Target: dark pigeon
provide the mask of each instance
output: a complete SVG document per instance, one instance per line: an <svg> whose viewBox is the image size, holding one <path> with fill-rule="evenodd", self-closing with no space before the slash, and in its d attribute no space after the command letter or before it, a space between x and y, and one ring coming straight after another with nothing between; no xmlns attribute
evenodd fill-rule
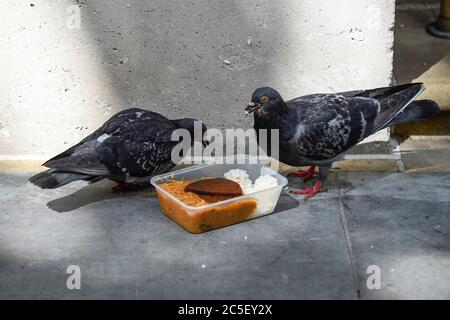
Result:
<svg viewBox="0 0 450 320"><path fill-rule="evenodd" d="M168 171L176 165L171 160L172 148L179 142L170 140L172 133L175 129L182 128L187 129L194 137L194 125L195 119L186 119L170 120L157 113L147 110L136 108L132 108L117 113L98 129L78 143L67 150L44 163L49 169L30 178L30 182L44 189L53 189L74 181L81 180L93 182L106 178L117 182L119 189L130 185L137 186L149 186L150 177ZM202 132L206 131L206 127L202 123Z"/></svg>
<svg viewBox="0 0 450 320"><path fill-rule="evenodd" d="M286 102L274 88L266 87L256 89L249 104L246 109L247 114L254 112L254 125L259 143L258 129L269 129L270 140L270 129L279 129L279 161L292 166L311 166L307 171L300 170L293 175L302 176L309 180L315 172L315 166L319 167L320 178L314 187L296 191L292 193L305 194L307 199L322 191L326 191L324 182L329 173L332 163L343 158L345 152L370 135L389 126L424 119L440 113L438 105L433 100L423 100L413 101L424 89L422 82L367 90L350 91L338 93L306 95ZM270 147L266 152L271 155Z"/></svg>

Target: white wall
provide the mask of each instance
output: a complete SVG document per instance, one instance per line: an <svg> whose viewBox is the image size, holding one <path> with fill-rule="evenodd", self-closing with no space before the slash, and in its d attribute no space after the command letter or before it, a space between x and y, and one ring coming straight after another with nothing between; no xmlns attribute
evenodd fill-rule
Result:
<svg viewBox="0 0 450 320"><path fill-rule="evenodd" d="M256 87L266 85L276 87L286 99L309 93L345 90L389 85L391 77L394 11L394 0L276 0L268 1L246 0L157 0L151 1L65 0L2 1L0 22L0 155L51 155L61 151L91 132L114 113L128 106L145 106L173 118L186 116L202 118L209 127L250 127L251 119L242 117L244 105ZM78 3L82 15L80 30L67 28L67 22L73 13L72 3Z"/></svg>

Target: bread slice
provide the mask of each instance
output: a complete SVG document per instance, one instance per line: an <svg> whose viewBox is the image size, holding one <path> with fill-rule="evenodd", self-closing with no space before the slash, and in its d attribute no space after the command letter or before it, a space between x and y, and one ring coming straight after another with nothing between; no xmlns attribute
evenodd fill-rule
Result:
<svg viewBox="0 0 450 320"><path fill-rule="evenodd" d="M185 191L194 193L199 195L218 196L235 197L243 195L240 185L234 181L222 178L209 178L207 179L202 179L195 181L191 183L185 187Z"/></svg>

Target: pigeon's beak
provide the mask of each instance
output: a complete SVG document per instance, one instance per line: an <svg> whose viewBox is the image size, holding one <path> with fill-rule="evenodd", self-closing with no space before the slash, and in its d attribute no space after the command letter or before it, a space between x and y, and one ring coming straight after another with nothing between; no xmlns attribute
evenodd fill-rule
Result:
<svg viewBox="0 0 450 320"><path fill-rule="evenodd" d="M251 113L255 112L260 106L259 104L256 104L252 102L249 102L247 107L245 109L245 114L246 116L250 114Z"/></svg>

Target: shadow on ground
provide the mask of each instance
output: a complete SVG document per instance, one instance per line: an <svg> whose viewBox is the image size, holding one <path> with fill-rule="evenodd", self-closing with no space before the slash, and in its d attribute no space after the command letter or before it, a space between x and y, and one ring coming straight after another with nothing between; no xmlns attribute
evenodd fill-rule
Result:
<svg viewBox="0 0 450 320"><path fill-rule="evenodd" d="M144 190L117 192L112 190L115 184L116 183L110 182L105 180L105 181L89 184L70 194L65 196L48 202L47 206L54 211L59 213L72 211L84 207L84 206L110 199L139 196L144 197L150 197L151 195L155 195L154 189L150 188Z"/></svg>
<svg viewBox="0 0 450 320"><path fill-rule="evenodd" d="M427 10L408 10L396 11L396 21L394 31L394 59L393 64L394 70L394 74L398 83L408 83L418 78L433 66L449 54L449 45L448 40L434 37L430 35L426 32L426 26L430 23L435 21L438 13L436 10L429 9Z"/></svg>
<svg viewBox="0 0 450 320"><path fill-rule="evenodd" d="M44 205L52 194L67 192L63 190L43 192L27 184L25 176L5 176L8 183L0 186L15 198L15 205L3 208L0 223L1 248L0 253L0 298L119 298L190 299L233 298L293 298L356 298L346 253L346 246L336 209L337 197L301 203L285 194L281 197L276 213L265 217L198 235L188 233L164 216L155 197L137 197L109 198L80 207L64 214L55 214ZM66 268L70 265L79 265L82 273L82 290L69 291L66 287ZM102 198L106 191L101 191L94 199ZM73 191L76 186L66 186Z"/></svg>

